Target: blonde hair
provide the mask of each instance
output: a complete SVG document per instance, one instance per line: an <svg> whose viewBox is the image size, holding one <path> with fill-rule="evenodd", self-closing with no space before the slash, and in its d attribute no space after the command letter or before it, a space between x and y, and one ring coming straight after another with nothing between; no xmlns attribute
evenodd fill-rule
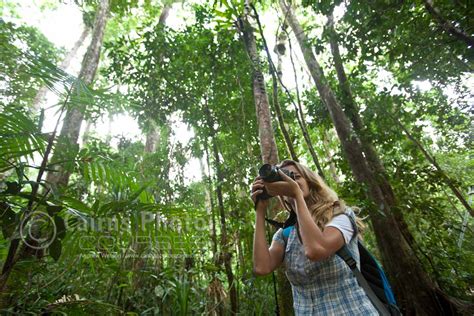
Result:
<svg viewBox="0 0 474 316"><path fill-rule="evenodd" d="M344 213L346 208L345 202L339 199L337 193L329 187L319 175L300 163L292 160L283 160L278 166L282 168L290 165L294 166L305 180L307 181L309 189L309 195L306 199L306 203L313 219L320 229L323 230L328 222L335 216ZM366 226L361 219L356 216L356 222L359 233L362 233ZM360 210L355 207L350 207L356 213Z"/></svg>

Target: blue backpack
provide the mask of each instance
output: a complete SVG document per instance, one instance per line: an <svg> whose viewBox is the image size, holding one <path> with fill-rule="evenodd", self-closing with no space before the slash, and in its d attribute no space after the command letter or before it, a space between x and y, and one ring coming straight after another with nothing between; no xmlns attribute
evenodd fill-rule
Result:
<svg viewBox="0 0 474 316"><path fill-rule="evenodd" d="M380 264L363 244L361 240L358 240L358 248L360 256L360 271L357 267L356 261L354 260L350 251L346 245L345 245L335 253L344 260L351 270L356 278L359 284L364 290L372 303L378 311L381 316L399 316L401 313L398 307L392 290L389 282ZM286 246L291 230L296 226L292 225L283 229L283 237ZM354 218L344 213L350 220L354 229L354 233L351 241L356 238L358 233L356 224Z"/></svg>

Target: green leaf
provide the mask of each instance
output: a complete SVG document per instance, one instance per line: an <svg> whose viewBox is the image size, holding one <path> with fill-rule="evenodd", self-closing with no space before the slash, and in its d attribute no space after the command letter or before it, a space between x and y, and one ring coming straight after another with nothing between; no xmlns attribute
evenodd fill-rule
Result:
<svg viewBox="0 0 474 316"><path fill-rule="evenodd" d="M24 169L25 167L25 163L21 162L17 168L15 168L15 170L17 174L19 183L23 183L23 181L25 177Z"/></svg>
<svg viewBox="0 0 474 316"><path fill-rule="evenodd" d="M56 237L49 247L49 253L54 260L57 262L61 254L62 248L61 240L57 238Z"/></svg>
<svg viewBox="0 0 474 316"><path fill-rule="evenodd" d="M15 195L20 192L21 188L21 186L16 182L12 182L8 181L6 182L7 188L4 192L1 193Z"/></svg>
<svg viewBox="0 0 474 316"><path fill-rule="evenodd" d="M93 210L87 205L81 201L71 197L67 196L63 196L62 199L66 204L72 208L77 210L88 214L92 214L93 212Z"/></svg>
<svg viewBox="0 0 474 316"><path fill-rule="evenodd" d="M66 233L66 227L63 218L59 217L60 216L55 216L54 218L54 222L56 227L56 231L57 237L58 238L62 240L65 237Z"/></svg>
<svg viewBox="0 0 474 316"><path fill-rule="evenodd" d="M2 232L5 239L11 237L15 230L16 226L16 214L7 203L0 202L0 216Z"/></svg>
<svg viewBox="0 0 474 316"><path fill-rule="evenodd" d="M155 295L158 297L163 297L166 291L161 285L157 285L154 290Z"/></svg>
<svg viewBox="0 0 474 316"><path fill-rule="evenodd" d="M229 16L230 15L225 12L220 11L218 10L214 10L213 14L214 13L217 16L227 19Z"/></svg>
<svg viewBox="0 0 474 316"><path fill-rule="evenodd" d="M38 151L43 152L46 145L46 138L37 128L36 123L24 113L14 109L11 107L7 107L0 115L0 147L3 159L0 160L0 168L11 165L11 162L15 161L19 162L19 158L27 156L33 158L32 153Z"/></svg>
<svg viewBox="0 0 474 316"><path fill-rule="evenodd" d="M53 216L59 212L63 209L63 206L52 205L48 205L46 208L47 211L50 216Z"/></svg>
<svg viewBox="0 0 474 316"><path fill-rule="evenodd" d="M148 183L144 185L138 189L138 190L131 194L130 198L128 199L131 201L132 201L139 197L142 192L151 184Z"/></svg>
<svg viewBox="0 0 474 316"><path fill-rule="evenodd" d="M94 211L97 211L100 207L100 201L98 198L94 203L91 209Z"/></svg>

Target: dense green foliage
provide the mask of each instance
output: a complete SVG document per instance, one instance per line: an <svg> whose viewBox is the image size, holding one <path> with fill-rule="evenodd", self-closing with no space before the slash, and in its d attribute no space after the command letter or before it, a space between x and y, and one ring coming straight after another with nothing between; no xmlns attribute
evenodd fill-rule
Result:
<svg viewBox="0 0 474 316"><path fill-rule="evenodd" d="M9 279L0 293L1 313L13 314L52 312L70 314L230 314L229 286L223 262L230 256L241 315L274 313L272 276L258 278L251 273L254 213L248 192L261 160L252 83L252 66L234 21L243 12L243 1L216 1L210 5L175 4L171 7L170 16L179 5L191 17L185 26L175 29L157 22L162 8L151 1L113 1L95 87L85 85L57 66L64 49L56 47L36 28L0 20L0 260L4 266L3 276ZM366 137L372 141L387 171L397 199L397 210L403 214L414 239L415 253L431 277L448 294L466 301L473 301L474 247L472 218L447 186L445 176L431 164L401 128L402 125L436 160L465 198L474 182L470 103L471 103L473 47L447 33L419 2L303 1L298 11L310 34L323 34L312 39L332 88L342 100L328 42L326 26L314 22L323 19L338 5L343 15L336 23L342 56L359 112L365 124ZM125 113L137 121L143 134L143 139L91 134L81 144L70 144L58 163L73 174L67 186L60 191L51 191L43 173L52 167L50 159L60 131L43 131L44 111L36 113L31 105L40 86L46 86L60 98L60 103L47 105L61 113L75 106L92 123L116 113ZM354 178L344 156L327 111L312 84L305 81L304 65L297 63L298 86L310 134L329 183L348 204L361 207L361 217L368 216L375 207L362 187ZM279 90L279 102L301 160L315 169L300 130L292 103L300 96L290 88L290 96ZM466 1L437 1L439 9L457 27L472 36L472 7ZM280 159L289 156L272 108L273 123ZM10 275L4 273L8 254L16 240L22 240ZM176 120L188 127L192 136L186 144L177 140ZM89 25L97 1L78 1ZM258 13L270 17L276 2L258 3ZM25 232L38 238L38 249L24 248ZM370 228L365 232L366 243L377 254L375 238ZM158 135L152 152L143 139ZM293 86L293 73L283 73L284 81ZM255 32L262 59L264 55L260 33ZM190 170L190 162L201 162L200 170ZM221 206L216 192L218 187L223 192ZM286 51L296 57L299 53L295 47ZM270 79L266 83L268 93L271 96L272 86ZM227 235L227 243L221 243L224 230ZM199 174L201 178L192 180L190 174ZM269 238L275 229L268 226Z"/></svg>

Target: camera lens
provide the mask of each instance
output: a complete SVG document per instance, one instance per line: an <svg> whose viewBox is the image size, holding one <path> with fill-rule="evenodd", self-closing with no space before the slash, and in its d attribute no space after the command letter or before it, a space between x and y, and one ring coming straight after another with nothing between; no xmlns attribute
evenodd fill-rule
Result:
<svg viewBox="0 0 474 316"><path fill-rule="evenodd" d="M265 179L269 178L272 174L272 170L273 168L271 164L264 164L259 170L259 175L264 179Z"/></svg>

